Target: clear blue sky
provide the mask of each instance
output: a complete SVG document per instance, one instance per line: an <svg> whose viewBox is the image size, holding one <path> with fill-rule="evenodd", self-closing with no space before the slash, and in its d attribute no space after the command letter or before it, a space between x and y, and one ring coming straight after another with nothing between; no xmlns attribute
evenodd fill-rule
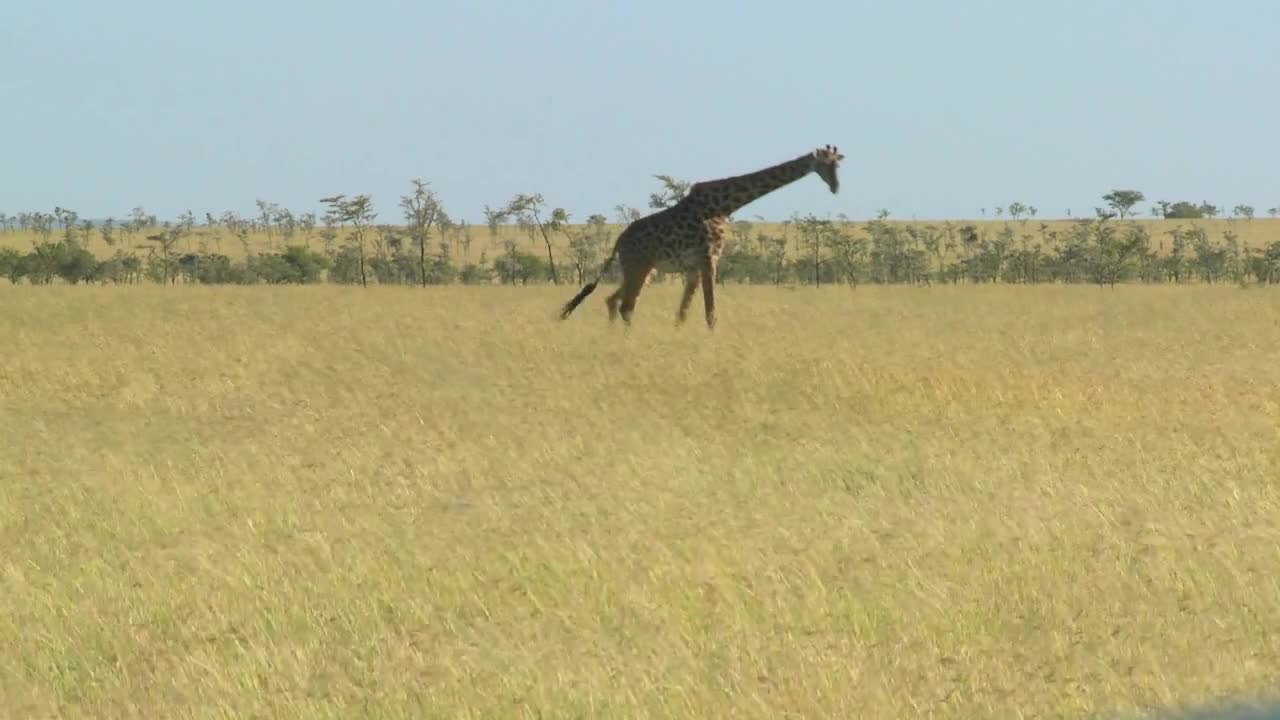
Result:
<svg viewBox="0 0 1280 720"><path fill-rule="evenodd" d="M400 221L399 199L417 175L430 181L453 218L483 222L482 209L534 191L581 219L621 203L643 208L660 172L696 181L750 171L833 142L847 154L840 195L832 196L813 175L747 207L737 217L783 219L793 212L866 217L885 207L896 217L969 217L1014 200L1038 206L1042 216L1089 212L1112 187L1135 187L1155 199L1254 204L1260 212L1280 203L1279 3L1268 0L1060 0L708 1L496 0L313 1L34 0L7 3L0 15L0 136L4 143L0 211L74 208L82 217L125 216L135 204L168 219L185 210L253 214L257 197L301 211L316 210L323 195L371 193L381 220Z"/></svg>

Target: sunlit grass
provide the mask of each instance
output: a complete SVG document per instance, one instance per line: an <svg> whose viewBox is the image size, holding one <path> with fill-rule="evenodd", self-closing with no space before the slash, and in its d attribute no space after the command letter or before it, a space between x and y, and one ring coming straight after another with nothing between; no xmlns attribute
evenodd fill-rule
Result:
<svg viewBox="0 0 1280 720"><path fill-rule="evenodd" d="M553 316L573 288L0 287L0 615L0 715L8 717L536 717L1076 717L1272 690L1280 657L1280 331L1280 293L1221 287L986 287L777 289L728 286L718 291L718 329L707 332L697 302L686 327L672 327L677 287L647 288L630 331L606 323L602 287L564 324Z"/></svg>

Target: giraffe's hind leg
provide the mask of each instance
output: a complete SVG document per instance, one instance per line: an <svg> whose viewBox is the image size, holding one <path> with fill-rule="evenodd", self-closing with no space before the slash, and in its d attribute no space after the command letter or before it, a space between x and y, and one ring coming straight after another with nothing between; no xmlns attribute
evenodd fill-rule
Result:
<svg viewBox="0 0 1280 720"><path fill-rule="evenodd" d="M685 272L685 280L683 292L680 304L677 313L676 324L679 325L685 322L689 308L700 283L701 275L699 269L692 269Z"/></svg>
<svg viewBox="0 0 1280 720"><path fill-rule="evenodd" d="M622 295L623 289L620 285L611 295L606 298L606 303L608 310L609 320L611 324L616 321L619 311L619 305Z"/></svg>
<svg viewBox="0 0 1280 720"><path fill-rule="evenodd" d="M638 268L633 270L623 269L623 282L606 300L610 322L616 321L624 300L630 293L631 299L631 308L634 308L636 298L641 290L653 281L656 274L656 267L651 267L648 271L642 274ZM623 315L623 320L629 323L629 313ZM635 277L641 278L637 283Z"/></svg>
<svg viewBox="0 0 1280 720"><path fill-rule="evenodd" d="M619 291L621 295L620 306L619 308L623 321L629 325L640 292L647 283L654 268L652 263L637 263L633 265L623 267L622 285Z"/></svg>

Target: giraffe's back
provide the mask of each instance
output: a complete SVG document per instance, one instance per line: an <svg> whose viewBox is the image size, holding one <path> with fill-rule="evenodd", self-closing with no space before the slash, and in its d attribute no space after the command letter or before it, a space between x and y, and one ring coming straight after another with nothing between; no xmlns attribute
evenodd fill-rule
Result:
<svg viewBox="0 0 1280 720"><path fill-rule="evenodd" d="M619 250L620 260L628 264L636 262L652 263L661 272L681 272L699 267L708 254L720 256L728 226L727 218L705 217L694 204L683 202L634 221L622 234Z"/></svg>

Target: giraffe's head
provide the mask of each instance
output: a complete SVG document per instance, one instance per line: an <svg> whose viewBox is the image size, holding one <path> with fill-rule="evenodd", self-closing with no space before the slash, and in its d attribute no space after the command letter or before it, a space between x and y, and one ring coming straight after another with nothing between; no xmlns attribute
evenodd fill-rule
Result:
<svg viewBox="0 0 1280 720"><path fill-rule="evenodd" d="M839 153L837 146L827 145L822 148L817 149L811 152L813 169L828 186L832 194L838 193L839 183L837 171L839 163L845 156Z"/></svg>

